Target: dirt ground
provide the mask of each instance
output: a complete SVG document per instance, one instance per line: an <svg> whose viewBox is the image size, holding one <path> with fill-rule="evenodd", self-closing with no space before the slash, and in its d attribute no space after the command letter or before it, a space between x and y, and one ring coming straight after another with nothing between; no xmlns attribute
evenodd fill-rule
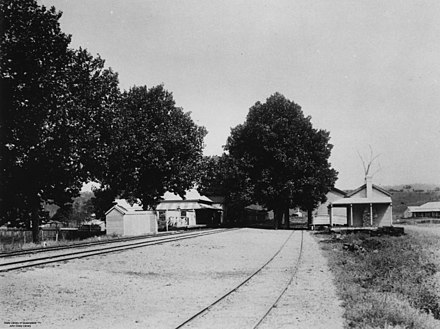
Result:
<svg viewBox="0 0 440 329"><path fill-rule="evenodd" d="M77 260L51 266L1 273L0 278L0 328L22 327L45 328L174 328L240 282L267 261L279 248L292 232L282 230L242 229L233 231L167 244ZM342 309L336 296L331 274L317 245L309 233L304 232L305 253L296 279L274 313L267 320L264 328L342 328ZM293 253L297 253L299 244L295 243L290 247ZM299 239L301 232L294 232L293 239ZM224 323L219 327L230 328L232 323Z"/></svg>

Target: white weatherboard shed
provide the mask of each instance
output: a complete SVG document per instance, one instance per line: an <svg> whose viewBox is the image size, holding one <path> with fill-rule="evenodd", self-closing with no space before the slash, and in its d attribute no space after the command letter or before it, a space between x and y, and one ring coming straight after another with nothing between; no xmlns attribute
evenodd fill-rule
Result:
<svg viewBox="0 0 440 329"><path fill-rule="evenodd" d="M330 218L329 205L333 202L342 198L346 196L345 192L336 188L332 188L326 195L327 199L324 203L320 204L313 212L312 220L313 220L312 226L321 225L330 225ZM333 209L332 220L332 225L347 225L347 214L346 209L342 208Z"/></svg>
<svg viewBox="0 0 440 329"><path fill-rule="evenodd" d="M106 226L108 235L114 234L122 236L132 236L150 234L156 234L158 230L156 215L155 211L144 211L140 206L136 204L132 206L124 200L115 200L116 204L106 212Z"/></svg>

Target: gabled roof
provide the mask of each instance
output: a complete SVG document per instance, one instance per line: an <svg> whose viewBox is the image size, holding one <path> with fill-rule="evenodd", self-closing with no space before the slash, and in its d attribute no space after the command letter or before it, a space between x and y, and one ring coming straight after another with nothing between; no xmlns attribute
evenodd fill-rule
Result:
<svg viewBox="0 0 440 329"><path fill-rule="evenodd" d="M126 199L115 199L115 201L113 202L117 203L115 204L123 208L128 211L140 210L144 210L143 209L140 204L140 202L139 200L135 203L132 205L130 205Z"/></svg>
<svg viewBox="0 0 440 329"><path fill-rule="evenodd" d="M223 204L225 201L225 197L223 196L209 196L209 197L213 202L214 203L219 203Z"/></svg>
<svg viewBox="0 0 440 329"><path fill-rule="evenodd" d="M124 199L117 199L116 198L115 203L117 203L104 213L106 215L112 211L115 210L121 214L124 215L138 214L142 213L146 213L148 211L143 210L143 209L139 203L135 203L131 205Z"/></svg>
<svg viewBox="0 0 440 329"><path fill-rule="evenodd" d="M338 193L344 196L348 195L347 194L347 193L335 187L332 187L330 191Z"/></svg>
<svg viewBox="0 0 440 329"><path fill-rule="evenodd" d="M429 202L419 206L408 206L408 210L411 212L427 212L436 211L434 212L440 211L440 202Z"/></svg>
<svg viewBox="0 0 440 329"><path fill-rule="evenodd" d="M331 203L333 206L344 206L352 204L391 204L392 202L391 198L389 197L384 197L364 198L359 197L357 198L342 198L335 201Z"/></svg>
<svg viewBox="0 0 440 329"><path fill-rule="evenodd" d="M245 209L253 211L259 211L263 212L268 211L265 208L258 204L252 204L250 205L245 207Z"/></svg>
<svg viewBox="0 0 440 329"><path fill-rule="evenodd" d="M440 201L438 202L428 202L420 206L420 208L429 209L440 209Z"/></svg>
<svg viewBox="0 0 440 329"><path fill-rule="evenodd" d="M346 194L347 199L348 198L352 196L360 191L364 189L366 189L366 184L364 184L355 190ZM376 185L372 184L372 188L383 193L388 196L391 197L391 194L389 192L382 188Z"/></svg>
<svg viewBox="0 0 440 329"><path fill-rule="evenodd" d="M120 206L117 204L115 205L105 212L106 217L110 212L114 210L118 212L123 215L131 211L122 206Z"/></svg>
<svg viewBox="0 0 440 329"><path fill-rule="evenodd" d="M108 210L106 211L105 215L107 216L110 212L114 210L118 212L123 215L134 215L147 214L152 212L150 210L134 209L127 209L123 207L116 204Z"/></svg>
<svg viewBox="0 0 440 329"><path fill-rule="evenodd" d="M187 191L186 192L183 200L179 195L170 192L166 192L162 198L162 202L166 202L171 201L175 202L176 201L200 201L210 203L214 202L213 201L207 197L202 195L195 189L191 189Z"/></svg>
<svg viewBox="0 0 440 329"><path fill-rule="evenodd" d="M157 205L156 210L178 210L176 209L185 210L210 209L221 210L221 208L213 205L213 201L209 198L200 194L196 189L191 189L186 192L184 199L183 199L178 195L168 192L166 192L162 198L163 200Z"/></svg>
<svg viewBox="0 0 440 329"><path fill-rule="evenodd" d="M186 201L177 201L175 202L171 201L163 202L158 205L157 204L156 210L160 211L161 210L190 210L207 209L222 210L221 207L213 206L215 205L206 204L195 201L188 201L184 200Z"/></svg>

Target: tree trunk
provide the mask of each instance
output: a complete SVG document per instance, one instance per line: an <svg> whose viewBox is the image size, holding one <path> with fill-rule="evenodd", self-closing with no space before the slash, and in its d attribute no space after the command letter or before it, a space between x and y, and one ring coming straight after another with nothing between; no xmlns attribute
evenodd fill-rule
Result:
<svg viewBox="0 0 440 329"><path fill-rule="evenodd" d="M37 244L40 242L39 231L39 227L40 223L39 218L39 213L38 209L34 209L32 212L32 219L31 217L32 225L32 235L33 243Z"/></svg>
<svg viewBox="0 0 440 329"><path fill-rule="evenodd" d="M285 223L285 227L286 229L290 229L290 219L289 208L286 208L284 212Z"/></svg>
<svg viewBox="0 0 440 329"><path fill-rule="evenodd" d="M277 208L278 209L274 209L274 229L277 229L281 227L283 215L283 211L281 209Z"/></svg>
<svg viewBox="0 0 440 329"><path fill-rule="evenodd" d="M312 229L311 228L313 224L313 217L312 213L313 211L312 209L308 209L307 211L308 221L308 229Z"/></svg>

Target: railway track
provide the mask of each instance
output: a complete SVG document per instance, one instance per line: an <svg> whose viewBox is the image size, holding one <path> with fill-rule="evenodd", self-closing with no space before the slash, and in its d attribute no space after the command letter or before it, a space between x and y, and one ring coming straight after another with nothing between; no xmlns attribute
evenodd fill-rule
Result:
<svg viewBox="0 0 440 329"><path fill-rule="evenodd" d="M267 262L236 286L221 296L213 302L177 326L176 329L183 328L222 328L226 327L231 328L250 328L255 329L260 327L271 312L278 304L296 277L303 253L303 231L300 231L300 238L292 243L295 230L293 231L278 250ZM284 263L287 261L294 263L289 267L287 276L283 272L287 271ZM224 323L233 318L235 323L229 326Z"/></svg>
<svg viewBox="0 0 440 329"><path fill-rule="evenodd" d="M151 235L153 234L131 237L123 237L106 240L94 241L89 242L75 243L70 245L56 246L51 246L35 248L3 252L0 253L0 258L9 258L18 256L31 255L42 253L46 253L52 251L57 251L76 248L80 248L94 246L110 244L114 244L129 241L133 241L147 239L155 238L159 236L165 236L172 235L183 234L182 231L169 231L171 232L161 233L158 235ZM203 228L197 230L200 231L211 230Z"/></svg>
<svg viewBox="0 0 440 329"><path fill-rule="evenodd" d="M103 246L99 244L93 244L96 248L84 250L77 250L78 246L69 247L65 246L61 248L48 250L52 252L62 251L60 253L44 256L28 257L31 255L35 256L35 254L25 254L28 258L9 261L5 256L2 260L7 259L0 264L0 272L4 272L38 266L88 257L123 251L132 249L161 244L198 237L230 231L230 229L214 229L208 230L163 236L150 237L146 240L134 242L130 239L117 246ZM16 256L24 256L22 255L13 255Z"/></svg>

